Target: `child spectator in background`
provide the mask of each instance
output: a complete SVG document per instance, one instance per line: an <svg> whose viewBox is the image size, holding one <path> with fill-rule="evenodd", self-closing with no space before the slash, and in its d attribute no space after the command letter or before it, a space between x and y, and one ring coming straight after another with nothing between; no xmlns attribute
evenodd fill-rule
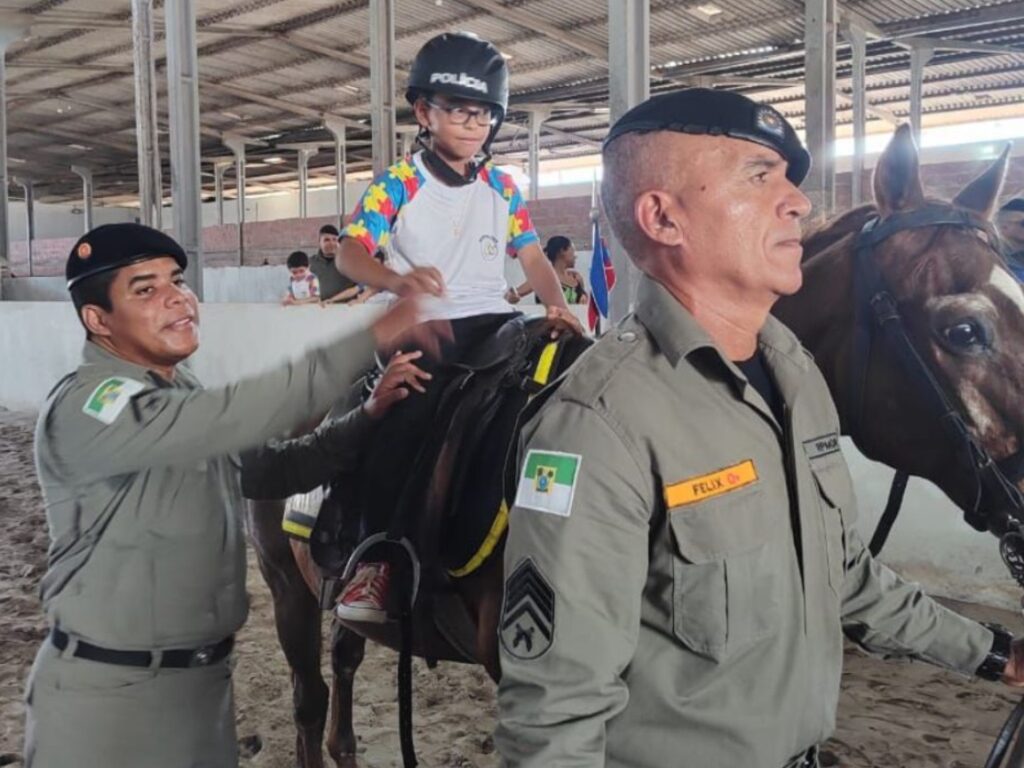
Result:
<svg viewBox="0 0 1024 768"><path fill-rule="evenodd" d="M286 306L315 303L320 303L320 286L318 278L310 270L309 256L304 251L294 251L288 257L286 262L291 276L288 290L283 299L282 304Z"/></svg>

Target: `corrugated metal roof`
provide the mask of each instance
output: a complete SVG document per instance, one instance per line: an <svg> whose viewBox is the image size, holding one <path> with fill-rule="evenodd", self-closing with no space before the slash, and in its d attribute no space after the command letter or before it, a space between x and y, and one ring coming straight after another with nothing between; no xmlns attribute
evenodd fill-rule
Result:
<svg viewBox="0 0 1024 768"><path fill-rule="evenodd" d="M367 0L200 0L197 13L204 154L227 154L216 134L230 129L271 143L252 155L275 153L274 143L300 138L328 138L316 119L289 109L289 105L361 118L369 117L368 28ZM97 165L97 193L126 194L125 184L115 184L135 163L130 0L8 0L7 5L34 15L32 38L12 45L8 53L9 151L13 157L31 153L42 170L38 190L44 200L78 195L78 179L59 169L72 161ZM606 130L607 110L591 111L586 105L604 105L607 95L607 61L588 52L608 46L607 0L396 0L396 65L406 69L423 41L444 30L467 30L492 40L508 55L513 85L513 111L495 149L504 156L526 152L526 117L514 105L542 101L580 104L580 109L555 111L548 123L563 133L543 135L542 146L555 157L594 151L591 144L575 144L564 132L595 140ZM1024 0L981 4L961 0L847 0L843 5L880 27L883 39L869 42L867 101L901 118L909 112L909 52L889 38L902 34L1021 48L1021 54L939 50L925 71L924 110L930 120L963 119L963 113L999 105L1024 108ZM651 0L652 87L657 90L709 77L770 103L801 124L803 107L802 7L788 0ZM841 40L837 52L837 93L851 96L849 49ZM162 113L166 111L163 32L158 22L155 45ZM368 160L367 135L354 131L350 159L356 166ZM252 172L254 183L265 173L278 176L288 168L277 166ZM836 121L849 122L851 110L840 98ZM276 106L252 102L249 92L279 100ZM796 82L773 87L769 78ZM312 165L330 163L325 152ZM515 23L517 12L533 23Z"/></svg>

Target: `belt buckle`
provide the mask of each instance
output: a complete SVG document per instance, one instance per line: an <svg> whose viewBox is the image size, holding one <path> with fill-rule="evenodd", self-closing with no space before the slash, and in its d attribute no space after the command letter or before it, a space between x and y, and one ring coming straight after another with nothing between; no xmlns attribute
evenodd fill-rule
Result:
<svg viewBox="0 0 1024 768"><path fill-rule="evenodd" d="M201 647L193 651L189 660L189 667L202 667L207 666L213 662L216 649L216 644Z"/></svg>

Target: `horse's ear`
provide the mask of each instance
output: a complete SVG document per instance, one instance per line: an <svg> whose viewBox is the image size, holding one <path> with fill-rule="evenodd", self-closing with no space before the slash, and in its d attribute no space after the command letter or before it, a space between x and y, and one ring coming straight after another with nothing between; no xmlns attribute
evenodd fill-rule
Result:
<svg viewBox="0 0 1024 768"><path fill-rule="evenodd" d="M969 183L953 200L954 204L979 214L989 220L994 214L1001 191L1007 170L1011 145L1008 143L999 157L987 170L974 180Z"/></svg>
<svg viewBox="0 0 1024 768"><path fill-rule="evenodd" d="M923 189L920 178L918 154L909 124L902 124L898 128L880 158L874 171L873 182L875 202L880 213L883 217L895 212L911 210L923 206L925 201Z"/></svg>

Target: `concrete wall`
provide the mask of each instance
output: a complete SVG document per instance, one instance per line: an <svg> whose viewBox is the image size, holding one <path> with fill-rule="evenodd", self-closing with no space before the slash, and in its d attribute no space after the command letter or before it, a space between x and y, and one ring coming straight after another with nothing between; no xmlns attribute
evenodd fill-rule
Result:
<svg viewBox="0 0 1024 768"><path fill-rule="evenodd" d="M916 479L910 483L905 508L881 559L909 577L921 581L932 593L1015 608L1020 595L1000 562L995 538L974 532L963 523L961 514L935 487ZM334 335L368 322L374 307L286 308L270 305L207 304L202 307L202 346L192 365L209 387L255 373ZM69 303L3 302L0 311L0 407L37 410L56 381L77 365L84 337ZM858 526L863 538L868 540L886 499L891 470L865 461L848 442L844 442L861 508ZM537 307L525 306L526 311L537 312Z"/></svg>
<svg viewBox="0 0 1024 768"><path fill-rule="evenodd" d="M232 266L208 267L204 269L204 303L275 303L281 301L290 278L286 266L278 264L269 266ZM4 281L4 301L69 301L65 278L58 276L46 277L20 277ZM506 280L512 285L520 285L524 280L523 272L517 260L506 259ZM591 251L578 251L577 269L585 275L589 275Z"/></svg>

